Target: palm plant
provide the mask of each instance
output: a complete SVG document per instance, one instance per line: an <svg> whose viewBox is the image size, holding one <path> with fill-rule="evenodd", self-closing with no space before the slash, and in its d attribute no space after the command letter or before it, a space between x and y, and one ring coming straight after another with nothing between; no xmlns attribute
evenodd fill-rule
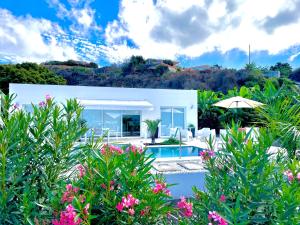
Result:
<svg viewBox="0 0 300 225"><path fill-rule="evenodd" d="M264 119L263 120L264 125L269 128L269 129L277 139L284 148L287 149L290 158L294 158L296 149L300 147L300 102L295 102L293 98L289 98L285 97L287 98L283 100L278 100L267 106L263 108L260 112Z"/></svg>
<svg viewBox="0 0 300 225"><path fill-rule="evenodd" d="M151 143L154 144L155 144L155 139L156 133L158 129L159 123L162 121L158 119L155 120L145 120L144 123L146 123L148 131L149 131L151 139Z"/></svg>
<svg viewBox="0 0 300 225"><path fill-rule="evenodd" d="M223 115L223 110L217 107L213 106L213 104L219 101L219 98L218 93L216 93L212 91L198 91L198 115L199 127L205 127L216 128L220 126L219 117L222 113Z"/></svg>

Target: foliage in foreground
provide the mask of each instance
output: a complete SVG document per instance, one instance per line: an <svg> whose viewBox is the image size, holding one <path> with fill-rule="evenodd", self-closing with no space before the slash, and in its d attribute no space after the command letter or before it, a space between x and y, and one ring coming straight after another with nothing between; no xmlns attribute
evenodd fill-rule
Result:
<svg viewBox="0 0 300 225"><path fill-rule="evenodd" d="M272 153L269 149L273 142L272 136L262 128L256 142L252 137L251 131L247 134L242 130L234 127L229 135L225 137L225 143L220 151L216 152L213 151L213 144L210 140L210 150L202 155L208 173L206 175L206 193L194 188L195 195L193 224L208 224L209 222L213 224L300 224L300 167L299 163L296 159L288 160L285 153Z"/></svg>
<svg viewBox="0 0 300 225"><path fill-rule="evenodd" d="M42 218L46 218L51 216L49 208L43 206L49 206L51 193L59 188L58 183L65 179L67 176L66 172L75 165L80 152L80 148L74 146L75 142L86 132L86 128L80 124L80 117L82 109L75 100L70 100L62 107L54 103L50 96L46 96L46 100L39 103L39 106L33 106L33 112L29 113L19 109L19 105L12 105L13 96L4 96L1 100L1 112L0 119L2 122L0 130L0 219L0 224L24 224L33 223L34 219Z"/></svg>
<svg viewBox="0 0 300 225"><path fill-rule="evenodd" d="M167 201L171 199L167 184L159 177L155 177L150 173L152 160L145 153L143 149L132 146L122 149L120 147L104 145L101 148L94 144L79 166L76 178L62 186L63 193L59 193L53 205L56 212L63 212L59 214L53 224L63 224L65 211L72 207L76 213L76 221L81 221L82 224L162 224L166 223L168 215L175 212L173 207Z"/></svg>

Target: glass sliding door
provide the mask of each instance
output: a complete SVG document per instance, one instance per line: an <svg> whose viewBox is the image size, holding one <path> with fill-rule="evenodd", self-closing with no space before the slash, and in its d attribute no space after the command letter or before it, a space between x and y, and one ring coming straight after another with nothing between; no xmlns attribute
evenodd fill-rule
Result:
<svg viewBox="0 0 300 225"><path fill-rule="evenodd" d="M109 130L109 135L113 137L121 137L121 120L122 116L121 111L115 110L104 110L103 113L103 119L104 123L103 124L103 129L105 133L105 130Z"/></svg>
<svg viewBox="0 0 300 225"><path fill-rule="evenodd" d="M170 134L170 128L172 128L172 108L161 108L161 136L169 136Z"/></svg>
<svg viewBox="0 0 300 225"><path fill-rule="evenodd" d="M173 127L176 128L180 128L184 129L184 120L185 122L184 113L184 109L182 108L173 108Z"/></svg>
<svg viewBox="0 0 300 225"><path fill-rule="evenodd" d="M91 130L93 130L95 135L99 136L102 135L103 117L102 119L103 114L102 110L94 109L84 109L82 113L82 119L86 122L87 126L90 130L88 133L89 137L91 134Z"/></svg>
<svg viewBox="0 0 300 225"><path fill-rule="evenodd" d="M84 109L82 114L82 118L86 123L90 130L86 135L91 136L93 130L97 136L105 135L108 131L110 137L117 137L136 136L140 136L141 113L137 110L111 110L89 109Z"/></svg>
<svg viewBox="0 0 300 225"><path fill-rule="evenodd" d="M165 108L161 108L161 136L169 136L170 134L170 129L173 128L180 128L184 129L185 127L185 112L184 108L176 107L177 108L167 107L163 107Z"/></svg>
<svg viewBox="0 0 300 225"><path fill-rule="evenodd" d="M140 136L140 112L138 111L124 111L124 112L122 116L122 135L123 137L134 136Z"/></svg>

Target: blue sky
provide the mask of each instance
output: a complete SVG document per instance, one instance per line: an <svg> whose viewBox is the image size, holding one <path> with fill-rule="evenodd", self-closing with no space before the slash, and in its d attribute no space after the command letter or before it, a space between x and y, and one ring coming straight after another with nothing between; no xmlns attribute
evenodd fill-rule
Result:
<svg viewBox="0 0 300 225"><path fill-rule="evenodd" d="M71 59L93 61L103 66L112 63L119 63L127 59L132 55L141 55L147 58L167 58L179 61L183 67L205 64L217 64L227 67L242 68L248 60L248 45L251 44L251 60L260 66L267 66L272 65L279 61L289 63L295 68L300 66L300 14L300 0L185 0L66 0L0 0L0 62L18 62L29 61L42 62L52 60L64 60Z"/></svg>

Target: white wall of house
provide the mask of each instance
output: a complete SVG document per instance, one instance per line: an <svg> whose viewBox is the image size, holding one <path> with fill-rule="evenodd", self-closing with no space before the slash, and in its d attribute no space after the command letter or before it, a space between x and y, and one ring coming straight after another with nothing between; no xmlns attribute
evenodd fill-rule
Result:
<svg viewBox="0 0 300 225"><path fill-rule="evenodd" d="M149 101L153 106L153 110L145 109L141 110L141 120L143 121L147 119L161 119L161 107L183 107L185 110L185 128L190 124L195 125L197 130L197 90L185 90L163 89L133 88L102 87L80 86L54 85L19 84L9 84L9 90L10 94L15 93L17 96L15 101L21 105L31 103L36 104L45 99L45 95L48 94L55 98L56 101L64 103L67 99L74 98L88 100L112 100ZM141 136L145 137L146 127L143 122L141 125Z"/></svg>

